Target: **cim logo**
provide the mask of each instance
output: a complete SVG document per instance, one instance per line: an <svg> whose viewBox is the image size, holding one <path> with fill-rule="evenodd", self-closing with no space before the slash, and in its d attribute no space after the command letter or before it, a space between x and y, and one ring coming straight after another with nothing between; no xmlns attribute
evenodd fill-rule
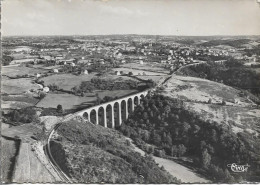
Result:
<svg viewBox="0 0 260 185"><path fill-rule="evenodd" d="M244 165L238 165L235 163L231 163L233 164L229 164L226 166L230 167L233 172L247 172L247 171L250 166L248 164Z"/></svg>

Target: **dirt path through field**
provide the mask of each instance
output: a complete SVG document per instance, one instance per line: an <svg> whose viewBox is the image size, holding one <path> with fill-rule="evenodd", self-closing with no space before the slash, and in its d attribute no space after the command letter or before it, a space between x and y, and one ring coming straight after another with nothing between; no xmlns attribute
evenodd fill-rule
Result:
<svg viewBox="0 0 260 185"><path fill-rule="evenodd" d="M186 167L179 164L171 160L161 158L153 156L154 159L156 163L158 163L160 167L163 166L170 174L178 179L179 179L184 183L209 183L210 181L201 177L199 177L199 175L195 173ZM140 153L143 157L145 154L145 152L134 145L132 141L131 140L132 146L133 146L135 151Z"/></svg>

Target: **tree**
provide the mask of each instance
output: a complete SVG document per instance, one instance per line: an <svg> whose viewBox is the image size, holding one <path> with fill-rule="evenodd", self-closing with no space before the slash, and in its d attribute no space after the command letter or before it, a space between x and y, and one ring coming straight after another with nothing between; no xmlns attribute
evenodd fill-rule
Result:
<svg viewBox="0 0 260 185"><path fill-rule="evenodd" d="M16 110L14 110L13 115L13 116L12 120L16 122L18 122L20 119L20 115L18 111Z"/></svg>
<svg viewBox="0 0 260 185"><path fill-rule="evenodd" d="M41 91L39 93L39 98L42 99L46 96L46 93L45 93Z"/></svg>
<svg viewBox="0 0 260 185"><path fill-rule="evenodd" d="M183 144L179 144L181 145L178 145L178 152L179 156L181 156L185 153L187 149L186 148Z"/></svg>
<svg viewBox="0 0 260 185"><path fill-rule="evenodd" d="M161 136L159 134L155 133L153 136L153 143L157 145L160 145L161 143Z"/></svg>
<svg viewBox="0 0 260 185"><path fill-rule="evenodd" d="M150 137L149 139L149 132L146 130L144 130L142 137L144 141L147 141L145 142L149 141Z"/></svg>
<svg viewBox="0 0 260 185"><path fill-rule="evenodd" d="M133 72L129 72L128 74L129 76L133 76Z"/></svg>
<svg viewBox="0 0 260 185"><path fill-rule="evenodd" d="M3 55L2 60L3 67L4 66L6 66L10 64L10 63L14 58L10 56Z"/></svg>
<svg viewBox="0 0 260 185"><path fill-rule="evenodd" d="M173 145L171 148L171 156L175 156L174 157L177 155L178 151L178 149L176 145Z"/></svg>
<svg viewBox="0 0 260 185"><path fill-rule="evenodd" d="M207 149L205 149L204 151L203 149L202 156L202 166L207 169L209 166L211 161L211 157L210 154L209 154Z"/></svg>
<svg viewBox="0 0 260 185"><path fill-rule="evenodd" d="M172 139L170 134L168 134L166 138L166 142L168 145L172 145Z"/></svg>
<svg viewBox="0 0 260 185"><path fill-rule="evenodd" d="M59 113L63 113L63 110L62 105L59 104L57 107L57 112Z"/></svg>

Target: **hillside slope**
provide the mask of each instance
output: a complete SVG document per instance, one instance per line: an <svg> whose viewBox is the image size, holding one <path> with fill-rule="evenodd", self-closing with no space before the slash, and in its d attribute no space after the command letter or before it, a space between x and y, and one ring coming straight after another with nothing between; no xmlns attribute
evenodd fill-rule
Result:
<svg viewBox="0 0 260 185"><path fill-rule="evenodd" d="M239 91L231 87L218 83L203 79L173 75L169 80L155 91L149 94L141 100L141 104L136 108L134 113L130 115L128 119L119 129L122 133L134 140L137 146L146 151L160 157L164 157L180 161L196 169L199 173L203 174L215 183L228 183L241 182L243 179L250 182L260 180L259 171L259 165L260 149L259 145L260 139L259 135L260 131L260 111L255 104L239 93ZM250 164L250 170L246 174L238 173L234 173L226 166L234 162L238 164Z"/></svg>
<svg viewBox="0 0 260 185"><path fill-rule="evenodd" d="M219 83L203 79L193 77L189 77L173 75L164 85L164 89L160 93L165 96L172 98L177 98L184 101L185 109L195 113L205 120L210 120L215 121L220 124L225 123L226 125L230 125L235 133L241 132L244 129L258 136L260 132L260 111L257 107L256 104L251 101L245 96L241 95L240 91L229 86Z"/></svg>
<svg viewBox="0 0 260 185"><path fill-rule="evenodd" d="M52 153L56 161L64 172L75 182L94 183L153 183L178 183L177 179L173 177L167 172L157 166L151 157L147 156L143 157L138 153L133 150L133 148L123 135L117 131L82 121L76 120L72 120L61 125L56 134L56 139L52 141L51 146Z"/></svg>

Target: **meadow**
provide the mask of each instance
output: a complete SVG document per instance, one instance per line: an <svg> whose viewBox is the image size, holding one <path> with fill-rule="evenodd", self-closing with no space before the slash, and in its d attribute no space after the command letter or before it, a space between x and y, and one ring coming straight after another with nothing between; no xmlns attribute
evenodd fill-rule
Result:
<svg viewBox="0 0 260 185"><path fill-rule="evenodd" d="M40 87L36 84L33 84L31 79L27 78L12 79L4 78L6 79L2 80L2 93L11 94L22 94L29 91L29 90L34 89L32 90L36 90Z"/></svg>
<svg viewBox="0 0 260 185"><path fill-rule="evenodd" d="M144 76L149 75L155 75L162 76L167 74L159 72L148 71L148 69L147 68L143 68L143 69L136 66L133 66L133 68L127 67L114 68L113 70L116 71L121 71L125 73L123 74L129 74L127 73L132 72L135 76L139 75L139 74ZM145 75L142 74L145 73Z"/></svg>
<svg viewBox="0 0 260 185"><path fill-rule="evenodd" d="M143 65L138 63L130 63L122 64L121 67L126 68L130 68L142 70L147 71L161 73L165 74L169 74L170 70L171 69L165 69L163 64L155 63L147 63L145 61Z"/></svg>
<svg viewBox="0 0 260 185"><path fill-rule="evenodd" d="M94 73L90 73L92 74L85 75L81 75L77 76L72 74L56 74L41 78L42 79L39 79L44 81L44 85L47 86L51 84L55 84L61 89L68 91L70 91L72 87L78 86L80 85L82 81L90 81L96 74Z"/></svg>
<svg viewBox="0 0 260 185"><path fill-rule="evenodd" d="M62 105L63 109L68 110L76 110L86 108L91 106L95 104L97 99L96 94L102 99L106 96L112 97L113 98L126 96L130 94L136 93L139 91L135 90L115 90L111 91L95 91L92 93L86 93L84 97L78 96L72 95L74 94L60 93L59 94L53 93L48 93L40 102L36 104L37 107L46 108L55 108L60 104Z"/></svg>

